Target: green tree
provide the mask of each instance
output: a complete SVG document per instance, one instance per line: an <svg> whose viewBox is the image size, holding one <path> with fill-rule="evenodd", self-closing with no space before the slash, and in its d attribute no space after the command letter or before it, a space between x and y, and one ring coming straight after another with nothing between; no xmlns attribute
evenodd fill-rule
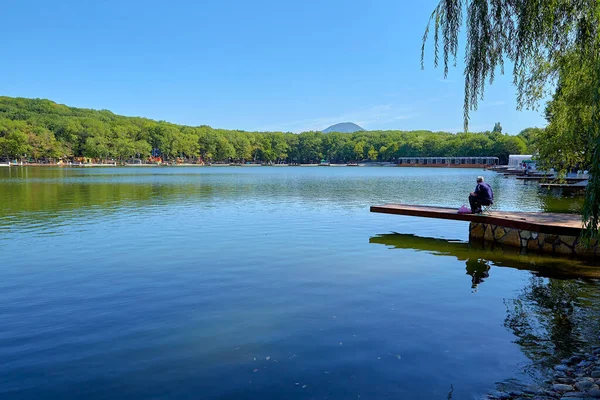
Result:
<svg viewBox="0 0 600 400"><path fill-rule="evenodd" d="M217 139L216 135L210 127L202 126L197 129L199 148L200 154L205 161L210 161L214 158L216 154L217 144Z"/></svg>
<svg viewBox="0 0 600 400"><path fill-rule="evenodd" d="M493 148L492 153L496 155L499 159L500 164L507 164L509 155L514 154L525 154L527 149L525 142L518 136L500 135L500 138L493 143Z"/></svg>
<svg viewBox="0 0 600 400"><path fill-rule="evenodd" d="M369 160L374 161L376 161L378 156L378 152L373 148L375 147L371 147L368 152L368 156Z"/></svg>
<svg viewBox="0 0 600 400"><path fill-rule="evenodd" d="M195 157L199 155L199 150L200 146L199 141L199 136L192 130L187 130L183 131L179 131L174 133L172 145L172 150L173 154L183 158Z"/></svg>
<svg viewBox="0 0 600 400"><path fill-rule="evenodd" d="M285 139L284 134L280 132L271 133L270 136L271 147L275 156L278 161L284 160L288 155L289 147L288 143Z"/></svg>
<svg viewBox="0 0 600 400"><path fill-rule="evenodd" d="M48 129L42 127L38 127L28 135L28 143L30 146L30 154L33 159L57 159L63 156L63 150L60 142L56 140L55 135Z"/></svg>
<svg viewBox="0 0 600 400"><path fill-rule="evenodd" d="M588 236L598 236L600 227L600 139L600 3L596 0L565 0L545 1L523 0L442 0L433 11L424 35L421 59L423 65L426 43L430 28L434 28L434 65L439 63L438 45L442 45L442 55L445 77L459 50L459 37L462 24L466 24L466 36L464 117L465 131L468 127L469 112L477 109L478 101L483 96L487 82L493 82L496 72L503 72L504 60L510 60L513 66L512 74L517 90L517 101L519 108L534 108L547 93L546 88L558 75L558 83L551 103L546 111L550 126L538 137L537 145L542 163L557 163L564 168L579 162L589 162L592 174L588 185L582 218ZM582 158L582 149L588 149Z"/></svg>
<svg viewBox="0 0 600 400"><path fill-rule="evenodd" d="M304 162L315 162L321 159L323 155L322 152L322 134L319 132L304 132L299 135L298 150L300 159Z"/></svg>
<svg viewBox="0 0 600 400"><path fill-rule="evenodd" d="M89 157L103 159L107 158L112 152L108 139L104 137L100 136L93 136L87 138L85 143L84 150L84 154Z"/></svg>
<svg viewBox="0 0 600 400"><path fill-rule="evenodd" d="M353 151L355 159L358 161L360 161L364 159L365 148L365 144L362 140L354 145Z"/></svg>
<svg viewBox="0 0 600 400"><path fill-rule="evenodd" d="M520 132L517 136L523 140L527 147L526 154L533 154L537 151L535 146L535 142L537 138L542 136L544 133L544 129L538 128L526 128Z"/></svg>
<svg viewBox="0 0 600 400"><path fill-rule="evenodd" d="M228 140L234 148L235 155L232 157L241 162L252 158L252 147L247 133L243 132L233 132L228 135Z"/></svg>
<svg viewBox="0 0 600 400"><path fill-rule="evenodd" d="M26 132L29 129L25 121L13 121L6 119L0 119L0 154L4 155L7 158L21 158L31 150Z"/></svg>
<svg viewBox="0 0 600 400"><path fill-rule="evenodd" d="M216 160L221 161L228 161L236 156L236 151L233 145L223 136L219 136L217 139L215 155Z"/></svg>

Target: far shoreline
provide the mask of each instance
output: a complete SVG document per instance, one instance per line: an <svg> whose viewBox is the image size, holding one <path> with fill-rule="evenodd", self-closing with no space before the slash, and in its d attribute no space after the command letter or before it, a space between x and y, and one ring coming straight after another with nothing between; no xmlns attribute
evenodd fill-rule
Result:
<svg viewBox="0 0 600 400"><path fill-rule="evenodd" d="M62 164L36 163L16 164L0 164L0 167L15 168L31 167L40 168L86 168L129 167L145 168L158 167L219 167L217 168L230 167L234 168L241 167L247 168L264 167L349 167L388 168L392 167L397 168L417 168L421 169L425 168L436 169L487 169L482 166L476 165L454 165L450 166L444 165L401 165L393 163L381 164L383 163L361 163L357 165L337 164L322 165L320 164L273 164L269 165L265 164L196 164L189 163L169 164L130 164L122 163L102 164L98 163L90 164Z"/></svg>

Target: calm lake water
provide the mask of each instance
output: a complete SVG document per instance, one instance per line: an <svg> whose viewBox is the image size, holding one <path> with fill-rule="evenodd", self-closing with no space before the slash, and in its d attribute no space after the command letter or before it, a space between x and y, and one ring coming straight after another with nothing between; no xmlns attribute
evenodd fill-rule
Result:
<svg viewBox="0 0 600 400"><path fill-rule="evenodd" d="M128 168L0 168L0 399L277 399L446 399L453 386L453 399L476 399L495 388L495 383L514 379L525 384L542 375L544 366L567 353L600 330L600 268L581 262L522 254L468 245L468 223L368 213L370 204L393 202L460 207L474 188L476 175L484 175L495 190L497 208L509 210L577 212L582 200L540 192L539 187L479 170L412 168L264 168Z"/></svg>

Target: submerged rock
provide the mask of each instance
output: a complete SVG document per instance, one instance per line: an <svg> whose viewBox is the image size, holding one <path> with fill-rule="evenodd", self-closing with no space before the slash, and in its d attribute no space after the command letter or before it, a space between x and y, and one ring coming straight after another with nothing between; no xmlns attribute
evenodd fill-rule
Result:
<svg viewBox="0 0 600 400"><path fill-rule="evenodd" d="M594 365L594 363L590 361L584 360L577 364L577 367L584 368L589 366Z"/></svg>
<svg viewBox="0 0 600 400"><path fill-rule="evenodd" d="M573 384L576 382L575 379L567 377L563 377L559 378L556 378L557 382L565 384Z"/></svg>
<svg viewBox="0 0 600 400"><path fill-rule="evenodd" d="M575 387L579 390L584 392L594 388L595 384L593 381L583 380L576 383L575 382Z"/></svg>
<svg viewBox="0 0 600 400"><path fill-rule="evenodd" d="M562 393L570 391L574 391L574 389L571 385L565 384L555 384L551 386L553 391Z"/></svg>
<svg viewBox="0 0 600 400"><path fill-rule="evenodd" d="M507 399L511 399L512 396L505 392L499 391L494 391L490 393L489 396L492 399L499 399L503 400Z"/></svg>
<svg viewBox="0 0 600 400"><path fill-rule="evenodd" d="M562 398L570 398L568 399L577 398L583 398L587 397L587 393L585 392L578 391L576 392L568 392L563 395Z"/></svg>
<svg viewBox="0 0 600 400"><path fill-rule="evenodd" d="M577 380L579 382L586 381L590 382L594 382L594 379L589 377L582 377Z"/></svg>
<svg viewBox="0 0 600 400"><path fill-rule="evenodd" d="M518 390L510 391L504 388L512 400L557 400L600 399L600 347L596 347L592 351L572 353L571 357L562 359L560 364L554 365L551 370L545 370L550 378L543 381L538 381L540 385L536 390L528 390L531 386L526 390L524 386ZM490 399L507 399L505 392L499 391L489 396Z"/></svg>

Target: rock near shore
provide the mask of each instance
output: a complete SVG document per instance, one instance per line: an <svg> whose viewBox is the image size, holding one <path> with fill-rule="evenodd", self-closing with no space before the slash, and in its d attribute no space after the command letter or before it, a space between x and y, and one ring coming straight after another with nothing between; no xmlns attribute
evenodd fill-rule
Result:
<svg viewBox="0 0 600 400"><path fill-rule="evenodd" d="M488 394L488 399L493 400L576 400L583 399L587 400L600 399L600 347L594 347L591 352L576 354L569 358L561 360L561 363L553 368L553 378L545 382L541 387L533 388L527 388L521 391L513 392L504 392L498 391Z"/></svg>

